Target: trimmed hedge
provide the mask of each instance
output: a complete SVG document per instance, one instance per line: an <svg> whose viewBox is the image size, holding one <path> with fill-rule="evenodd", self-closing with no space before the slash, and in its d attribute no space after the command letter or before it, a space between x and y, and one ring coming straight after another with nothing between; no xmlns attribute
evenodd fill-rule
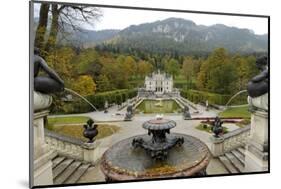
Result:
<svg viewBox="0 0 281 189"><path fill-rule="evenodd" d="M106 100L109 104L113 104L115 103L120 105L128 99L135 97L137 94L137 90L135 89L123 89L121 90L117 90L105 92L98 93L93 95L86 96L85 98L93 104L96 108L100 110L104 109L104 107ZM93 109L91 106L81 99L80 99L73 101L64 103L62 107L56 107L56 110L51 113L54 113L66 114L73 113L83 113L93 111Z"/></svg>
<svg viewBox="0 0 281 189"><path fill-rule="evenodd" d="M108 101L109 104L111 104L115 103L120 105L128 99L135 97L137 94L137 90L135 89L122 89L124 90L119 90L104 92L93 95L86 96L87 99L98 109L103 109L104 107L105 102Z"/></svg>
<svg viewBox="0 0 281 189"><path fill-rule="evenodd" d="M209 104L226 105L226 104L228 101L233 95L226 95L214 93L204 92L206 91L190 90L181 90L181 97L182 95L185 99L186 98L195 103L201 103L199 102L205 103L207 99L208 101ZM238 96L231 102L231 105L247 104L247 94L242 94Z"/></svg>

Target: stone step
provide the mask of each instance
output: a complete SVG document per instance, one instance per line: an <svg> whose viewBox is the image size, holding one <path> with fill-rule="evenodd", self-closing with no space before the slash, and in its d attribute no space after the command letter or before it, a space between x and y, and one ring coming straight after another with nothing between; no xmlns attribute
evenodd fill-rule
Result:
<svg viewBox="0 0 281 189"><path fill-rule="evenodd" d="M68 179L63 183L68 184L77 183L78 180L83 176L90 166L90 164L82 164Z"/></svg>
<svg viewBox="0 0 281 189"><path fill-rule="evenodd" d="M56 177L62 173L74 160L72 159L67 159L63 161L53 169L53 178L56 179Z"/></svg>
<svg viewBox="0 0 281 189"><path fill-rule="evenodd" d="M60 174L60 175L55 178L57 179L54 179L54 183L57 184L62 184L75 172L82 163L80 161L76 161L72 163Z"/></svg>
<svg viewBox="0 0 281 189"><path fill-rule="evenodd" d="M226 156L219 156L219 158L222 163L225 167L230 173L239 173L237 170Z"/></svg>
<svg viewBox="0 0 281 189"><path fill-rule="evenodd" d="M235 155L234 155L230 152L226 153L225 152L225 156L229 159L232 164L238 171L238 172L242 172L244 171L244 167L242 163L237 159Z"/></svg>
<svg viewBox="0 0 281 189"><path fill-rule="evenodd" d="M232 150L231 152L242 164L244 167L244 163L245 157L239 150L235 149L236 150Z"/></svg>
<svg viewBox="0 0 281 189"><path fill-rule="evenodd" d="M56 157L52 160L53 166L52 164L52 168L54 168L64 160L65 160L65 157L58 156Z"/></svg>
<svg viewBox="0 0 281 189"><path fill-rule="evenodd" d="M245 155L245 148L244 147L240 147L236 149L243 155L244 157Z"/></svg>

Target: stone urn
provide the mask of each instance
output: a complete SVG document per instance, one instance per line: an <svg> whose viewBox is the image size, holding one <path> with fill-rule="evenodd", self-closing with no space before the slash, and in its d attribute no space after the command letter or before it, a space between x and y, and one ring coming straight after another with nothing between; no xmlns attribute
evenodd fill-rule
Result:
<svg viewBox="0 0 281 189"><path fill-rule="evenodd" d="M89 139L88 143L92 143L94 142L93 138L97 136L98 132L97 128L98 126L98 125L93 123L95 122L91 119L90 119L86 122L88 123L84 125L84 130L83 135L84 137Z"/></svg>

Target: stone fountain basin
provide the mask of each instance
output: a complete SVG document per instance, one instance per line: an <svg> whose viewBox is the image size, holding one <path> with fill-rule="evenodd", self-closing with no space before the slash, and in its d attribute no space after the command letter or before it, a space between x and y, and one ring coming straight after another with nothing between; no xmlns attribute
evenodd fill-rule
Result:
<svg viewBox="0 0 281 189"><path fill-rule="evenodd" d="M175 137L183 137L184 139L182 146L176 146L169 151L168 156L166 160L153 160L145 150L141 148L134 149L132 145L132 140L135 138L140 137L147 141L151 140L151 137L147 135L139 135L121 141L115 144L104 153L101 160L101 169L108 181L118 181L135 180L176 177L184 177L200 175L205 171L210 159L210 153L208 147L198 139L188 135L175 133L167 135L167 139L171 139Z"/></svg>

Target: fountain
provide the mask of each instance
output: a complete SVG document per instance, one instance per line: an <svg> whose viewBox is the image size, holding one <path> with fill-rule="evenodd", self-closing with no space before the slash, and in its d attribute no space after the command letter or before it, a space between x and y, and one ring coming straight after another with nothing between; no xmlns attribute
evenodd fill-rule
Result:
<svg viewBox="0 0 281 189"><path fill-rule="evenodd" d="M146 141L145 139L141 137L133 139L132 144L134 148L136 148L140 147L146 150L147 153L154 159L163 160L167 159L168 151L170 149L176 145L181 146L184 142L184 138L182 137L175 137L167 138L165 133L169 134L170 133L170 129L174 128L176 126L176 122L175 122L171 120L166 120L161 117L158 116L158 118L153 120L148 121L143 124L143 128L148 130L148 135L152 134L152 138Z"/></svg>
<svg viewBox="0 0 281 189"><path fill-rule="evenodd" d="M156 103L154 105L157 107L163 107L163 104L161 99L156 101L160 101Z"/></svg>
<svg viewBox="0 0 281 189"><path fill-rule="evenodd" d="M219 138L222 133L223 133L223 129L222 125L223 123L219 117L217 116L212 124L213 125L212 128L212 132L215 134L214 137Z"/></svg>
<svg viewBox="0 0 281 189"><path fill-rule="evenodd" d="M74 91L73 90L68 88L65 88L63 89L79 97L87 103L96 111L98 111L97 108L84 97L78 93Z"/></svg>
<svg viewBox="0 0 281 189"><path fill-rule="evenodd" d="M190 108L186 105L185 104L183 111L183 116L184 120L190 120L191 119L191 115L189 109Z"/></svg>
<svg viewBox="0 0 281 189"><path fill-rule="evenodd" d="M125 115L124 121L131 121L133 116L133 104L132 106L131 104L127 106L127 111Z"/></svg>
<svg viewBox="0 0 281 189"><path fill-rule="evenodd" d="M111 182L133 180L142 180L162 178L185 177L206 175L206 168L210 159L210 155L208 147L198 139L188 135L176 133L170 133L170 129L176 127L176 122L158 116L158 118L147 121L143 123L142 127L148 130L148 134L140 135L125 139L111 146L103 155L101 161L101 169L105 176L107 182Z"/></svg>
<svg viewBox="0 0 281 189"><path fill-rule="evenodd" d="M247 90L242 90L238 92L231 97L228 101L225 106L226 106L227 108L230 103L231 102L233 102L231 101L239 95L243 93L247 93Z"/></svg>

